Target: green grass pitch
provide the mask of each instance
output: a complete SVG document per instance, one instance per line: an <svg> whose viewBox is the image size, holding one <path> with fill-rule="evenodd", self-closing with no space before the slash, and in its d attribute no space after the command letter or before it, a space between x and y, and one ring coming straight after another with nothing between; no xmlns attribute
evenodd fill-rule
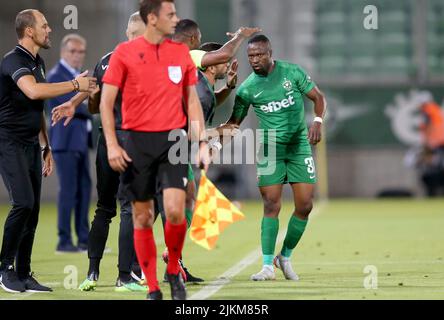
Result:
<svg viewBox="0 0 444 320"><path fill-rule="evenodd" d="M299 245L295 250L292 259L294 268L301 278L298 282L286 281L277 269L277 280L268 282L254 282L249 280L250 275L261 268L260 258L237 274L209 299L359 299L444 299L444 200L332 200L327 203L315 204L316 210ZM42 205L34 248L32 266L38 280L53 287L54 293L32 293L10 294L0 290L0 299L26 300L31 299L145 299L145 293L114 293L114 286L117 275L117 237L119 218L113 220L107 245L112 250L102 259L100 276L97 291L84 293L68 287L81 283L86 275L88 262L86 253L55 255L57 236L55 204ZM192 243L188 236L184 252L184 261L192 273L207 280L207 284L217 278L257 248L260 243L260 221L262 213L261 202L242 202L242 210L247 218L232 225L221 235L216 249L208 251ZM158 220L155 230L158 247L158 278L162 279L165 266L160 258L164 245L161 227ZM287 201L282 208L280 220L280 230L285 229L293 206ZM364 284L368 275L377 280L377 289L365 289ZM3 204L0 208L1 237L4 223L9 207ZM205 285L187 285L189 297L203 289ZM160 284L165 298L170 299L169 287L165 284ZM377 274L364 273L365 266L375 266ZM278 243L276 251L281 249Z"/></svg>

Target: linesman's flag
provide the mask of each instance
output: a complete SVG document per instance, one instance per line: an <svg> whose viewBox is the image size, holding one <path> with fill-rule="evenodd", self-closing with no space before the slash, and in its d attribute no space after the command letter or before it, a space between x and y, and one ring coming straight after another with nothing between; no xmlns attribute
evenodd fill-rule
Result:
<svg viewBox="0 0 444 320"><path fill-rule="evenodd" d="M193 215L193 218L190 230L190 238L196 243L209 250L214 248L219 236L227 226L234 222L245 218L243 213L226 198L205 175L205 171L201 170L201 175L196 203Z"/></svg>

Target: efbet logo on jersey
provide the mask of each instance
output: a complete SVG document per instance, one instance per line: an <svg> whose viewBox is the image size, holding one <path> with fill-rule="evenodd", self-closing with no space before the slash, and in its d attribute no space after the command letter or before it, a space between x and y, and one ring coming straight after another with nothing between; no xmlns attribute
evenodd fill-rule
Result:
<svg viewBox="0 0 444 320"><path fill-rule="evenodd" d="M283 108L287 108L295 104L295 100L293 96L290 95L288 99L284 99L280 101L275 101L271 102L266 105L264 105L260 106L261 110L266 113L275 112L276 112L282 109Z"/></svg>

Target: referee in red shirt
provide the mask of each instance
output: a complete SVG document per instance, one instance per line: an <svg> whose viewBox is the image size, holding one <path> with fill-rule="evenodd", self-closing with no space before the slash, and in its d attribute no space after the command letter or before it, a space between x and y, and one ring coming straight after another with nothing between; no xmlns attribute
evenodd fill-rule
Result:
<svg viewBox="0 0 444 320"><path fill-rule="evenodd" d="M156 190L156 178L161 182L167 219L165 227L165 241L169 251L167 274L173 300L186 300L186 291L184 282L180 274L178 260L181 255L187 227L184 215L187 179L187 163L171 164L168 158L169 149L177 142L168 140L171 130L181 130L186 135L187 120L191 122L191 135L193 139L201 141L198 163L208 166L209 158L202 111L195 87L197 80L197 72L186 45L174 42L166 37L174 34L179 19L176 14L174 0L141 0L139 13L147 26L143 36L117 46L111 58L108 69L103 79L103 88L100 107L103 129L106 139L110 166L115 170L123 173L122 178L123 191L132 204L134 227L134 244L139 263L146 275L149 288L149 300L162 300L156 272L157 254L152 227L154 219L154 210L153 201ZM122 129L126 131L125 145L119 146L116 136L113 106L119 90L122 94Z"/></svg>

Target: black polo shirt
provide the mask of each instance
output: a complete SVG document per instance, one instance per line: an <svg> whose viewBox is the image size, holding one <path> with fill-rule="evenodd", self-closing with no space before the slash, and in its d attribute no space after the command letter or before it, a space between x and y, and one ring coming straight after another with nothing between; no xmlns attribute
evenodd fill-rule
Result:
<svg viewBox="0 0 444 320"><path fill-rule="evenodd" d="M97 78L97 83L99 86L102 93L103 84L102 80L108 67L111 56L113 52L111 52L101 58L101 59L96 66L94 72L93 77ZM122 97L120 89L116 98L114 106L115 126L115 130L121 130L122 120L121 106L122 102Z"/></svg>
<svg viewBox="0 0 444 320"><path fill-rule="evenodd" d="M1 61L0 70L0 138L11 139L24 144L33 144L38 143L38 135L41 129L41 120L43 115L44 105L44 100L31 100L21 91L17 85L17 81L23 76L28 75L33 75L38 83L45 83L46 81L44 62L38 54L35 58L28 50L18 44L15 49L6 54Z"/></svg>

